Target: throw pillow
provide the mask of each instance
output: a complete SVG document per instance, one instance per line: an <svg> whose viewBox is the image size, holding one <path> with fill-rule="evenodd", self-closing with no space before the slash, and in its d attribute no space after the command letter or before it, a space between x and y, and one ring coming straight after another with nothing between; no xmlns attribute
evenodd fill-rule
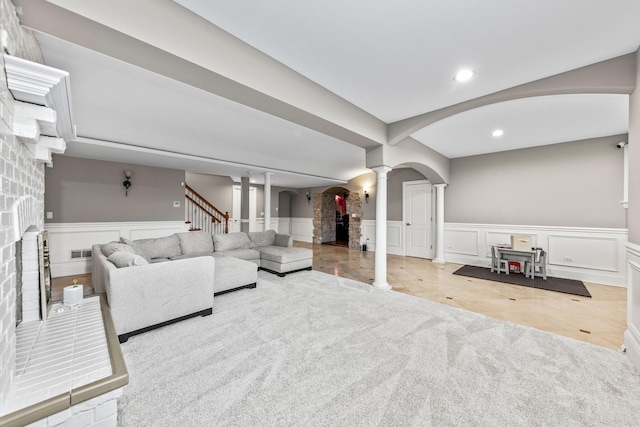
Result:
<svg viewBox="0 0 640 427"><path fill-rule="evenodd" d="M276 233L274 230L266 230L268 231L254 232L249 232L248 235L251 241L251 248L269 246L273 246L275 241Z"/></svg>
<svg viewBox="0 0 640 427"><path fill-rule="evenodd" d="M135 240L135 242L150 259L159 258L169 258L181 255L180 245L178 237L174 234L169 236L158 238L143 239Z"/></svg>
<svg viewBox="0 0 640 427"><path fill-rule="evenodd" d="M148 262L150 262L150 258L145 252L140 245L139 245L135 242L126 238L122 237L121 242L131 247L134 251L134 253L140 256Z"/></svg>
<svg viewBox="0 0 640 427"><path fill-rule="evenodd" d="M142 257L133 253L122 251L114 251L107 259L115 265L116 267L121 268L127 267L145 265L149 263Z"/></svg>
<svg viewBox="0 0 640 427"><path fill-rule="evenodd" d="M127 245L123 243L113 241L109 243L102 246L102 252L107 258L113 253L117 251L122 251L131 253L135 253L134 249Z"/></svg>

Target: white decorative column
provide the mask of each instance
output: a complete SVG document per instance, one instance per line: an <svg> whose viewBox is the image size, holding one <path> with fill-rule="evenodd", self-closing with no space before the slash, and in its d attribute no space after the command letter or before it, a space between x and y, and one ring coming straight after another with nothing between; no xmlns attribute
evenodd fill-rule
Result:
<svg viewBox="0 0 640 427"><path fill-rule="evenodd" d="M375 273L373 286L379 289L386 290L392 289L387 280L387 173L393 169L385 165L371 169L377 174L376 195L375 248Z"/></svg>
<svg viewBox="0 0 640 427"><path fill-rule="evenodd" d="M264 231L271 229L271 179L272 173L267 172L265 173L264 188Z"/></svg>
<svg viewBox="0 0 640 427"><path fill-rule="evenodd" d="M446 263L444 255L444 189L447 184L435 184L436 192L436 248L435 255L433 259L434 263L442 264Z"/></svg>

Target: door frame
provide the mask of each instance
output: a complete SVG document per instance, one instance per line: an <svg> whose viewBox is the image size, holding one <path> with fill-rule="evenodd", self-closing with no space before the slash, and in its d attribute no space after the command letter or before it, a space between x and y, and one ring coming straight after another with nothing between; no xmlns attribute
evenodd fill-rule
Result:
<svg viewBox="0 0 640 427"><path fill-rule="evenodd" d="M249 186L249 227L250 231L257 231L257 187L253 186ZM233 222L232 220L233 227L229 227L236 231L240 231L240 227L242 220L240 217L236 217L235 209L236 205L241 206L241 185L232 185L232 214Z"/></svg>
<svg viewBox="0 0 640 427"><path fill-rule="evenodd" d="M407 228L406 224L407 222L408 200L407 188L409 185L426 184L431 186L430 215L431 217L429 223L429 246L426 259L433 259L434 255L435 233L435 221L434 221L436 212L435 201L435 194L433 184L428 180L416 180L414 181L404 181L402 184L402 227L403 251L403 255L407 257L407 246L408 242L407 235Z"/></svg>

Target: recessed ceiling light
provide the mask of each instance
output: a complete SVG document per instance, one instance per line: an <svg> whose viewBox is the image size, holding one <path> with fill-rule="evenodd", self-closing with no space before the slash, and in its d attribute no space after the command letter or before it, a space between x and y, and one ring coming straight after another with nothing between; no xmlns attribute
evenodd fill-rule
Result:
<svg viewBox="0 0 640 427"><path fill-rule="evenodd" d="M504 131L501 129L496 129L490 134L494 137L500 137L504 135Z"/></svg>
<svg viewBox="0 0 640 427"><path fill-rule="evenodd" d="M474 71L470 69L461 69L463 70L458 71L454 77L454 80L458 82L464 82L469 80L475 75L475 71Z"/></svg>

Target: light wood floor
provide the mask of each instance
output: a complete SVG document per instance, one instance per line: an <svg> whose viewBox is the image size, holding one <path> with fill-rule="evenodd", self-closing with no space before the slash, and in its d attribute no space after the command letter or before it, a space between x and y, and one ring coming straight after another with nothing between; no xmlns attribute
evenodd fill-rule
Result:
<svg viewBox="0 0 640 427"><path fill-rule="evenodd" d="M589 298L454 275L452 274L462 265L449 263L440 265L424 259L388 255L388 282L393 286L393 290L482 314L495 318L516 323L613 349L619 349L623 342L623 334L626 328L626 288L584 283L593 297ZM342 247L295 242L295 246L311 248L314 253L313 269L320 271L371 284L374 272L374 253L357 251ZM70 285L73 278L86 285L91 283L91 274L54 278L51 285L54 290Z"/></svg>

